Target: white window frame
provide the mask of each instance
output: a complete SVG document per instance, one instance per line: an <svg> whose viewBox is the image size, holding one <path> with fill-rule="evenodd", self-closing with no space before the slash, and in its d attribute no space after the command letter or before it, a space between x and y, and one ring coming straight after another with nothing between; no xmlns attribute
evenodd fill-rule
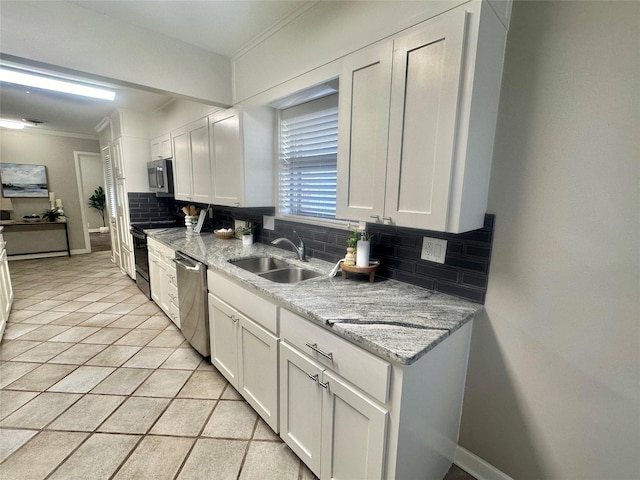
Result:
<svg viewBox="0 0 640 480"><path fill-rule="evenodd" d="M294 222L328 227L349 230L353 228L354 222L357 226L358 222L353 221L338 219L316 217L297 215L286 214L281 212L281 201L280 176L282 164L281 159L281 143L282 113L283 109L277 110L277 143L277 168L275 169L276 201L277 199L276 216L279 219Z"/></svg>

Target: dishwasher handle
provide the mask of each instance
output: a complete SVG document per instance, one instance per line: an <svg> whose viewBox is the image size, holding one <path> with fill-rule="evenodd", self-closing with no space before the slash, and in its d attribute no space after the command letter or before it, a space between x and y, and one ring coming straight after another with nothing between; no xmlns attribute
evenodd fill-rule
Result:
<svg viewBox="0 0 640 480"><path fill-rule="evenodd" d="M172 259L174 263L185 269L189 271L200 271L201 267L201 263L200 265L199 263L194 266L192 266L188 265L177 258L173 258L175 259Z"/></svg>

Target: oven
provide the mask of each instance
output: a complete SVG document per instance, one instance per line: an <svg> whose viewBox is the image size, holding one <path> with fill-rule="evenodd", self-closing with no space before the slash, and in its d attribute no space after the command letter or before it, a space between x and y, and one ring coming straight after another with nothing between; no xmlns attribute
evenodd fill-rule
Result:
<svg viewBox="0 0 640 480"><path fill-rule="evenodd" d="M146 234L141 226L131 225L130 232L133 238L133 246L135 262L136 282L139 289L149 298L151 298L148 255Z"/></svg>
<svg viewBox="0 0 640 480"><path fill-rule="evenodd" d="M136 283L138 287L147 297L151 299L151 289L149 271L149 265L147 243L147 235L144 230L156 228L169 228L177 226L175 221L163 221L161 222L132 223L130 229L133 240L136 278Z"/></svg>

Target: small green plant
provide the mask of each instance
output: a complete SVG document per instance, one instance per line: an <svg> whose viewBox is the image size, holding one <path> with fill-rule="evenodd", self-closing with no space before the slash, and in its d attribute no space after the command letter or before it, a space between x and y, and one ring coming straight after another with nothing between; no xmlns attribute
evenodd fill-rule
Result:
<svg viewBox="0 0 640 480"><path fill-rule="evenodd" d="M252 223L251 222L247 222L246 226L242 227L238 227L236 230L236 234L241 236L242 235L248 235L253 233L253 229L254 227Z"/></svg>
<svg viewBox="0 0 640 480"><path fill-rule="evenodd" d="M105 193L102 186L98 186L88 200L88 207L96 209L101 216L103 223L103 227L106 227L105 220L105 216L106 202Z"/></svg>
<svg viewBox="0 0 640 480"><path fill-rule="evenodd" d="M354 229L351 235L346 242L348 247L356 249L357 245L357 242L363 239L363 235L365 240L371 241L374 235L366 235L366 231Z"/></svg>
<svg viewBox="0 0 640 480"><path fill-rule="evenodd" d="M54 208L52 209L48 209L43 211L42 214L42 218L47 220L50 222L55 222L58 218L62 216L62 215L58 209L59 208Z"/></svg>

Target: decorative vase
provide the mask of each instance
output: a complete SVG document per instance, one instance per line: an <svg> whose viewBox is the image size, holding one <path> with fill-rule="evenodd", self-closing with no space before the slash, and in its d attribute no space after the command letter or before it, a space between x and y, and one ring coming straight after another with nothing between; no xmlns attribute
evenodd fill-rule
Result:
<svg viewBox="0 0 640 480"><path fill-rule="evenodd" d="M346 265L355 265L355 260L356 260L353 247L349 247L346 249L346 253L347 252L345 256L344 263Z"/></svg>
<svg viewBox="0 0 640 480"><path fill-rule="evenodd" d="M245 245L252 245L253 243L253 235L251 232L250 234L246 234L242 235L242 244Z"/></svg>

